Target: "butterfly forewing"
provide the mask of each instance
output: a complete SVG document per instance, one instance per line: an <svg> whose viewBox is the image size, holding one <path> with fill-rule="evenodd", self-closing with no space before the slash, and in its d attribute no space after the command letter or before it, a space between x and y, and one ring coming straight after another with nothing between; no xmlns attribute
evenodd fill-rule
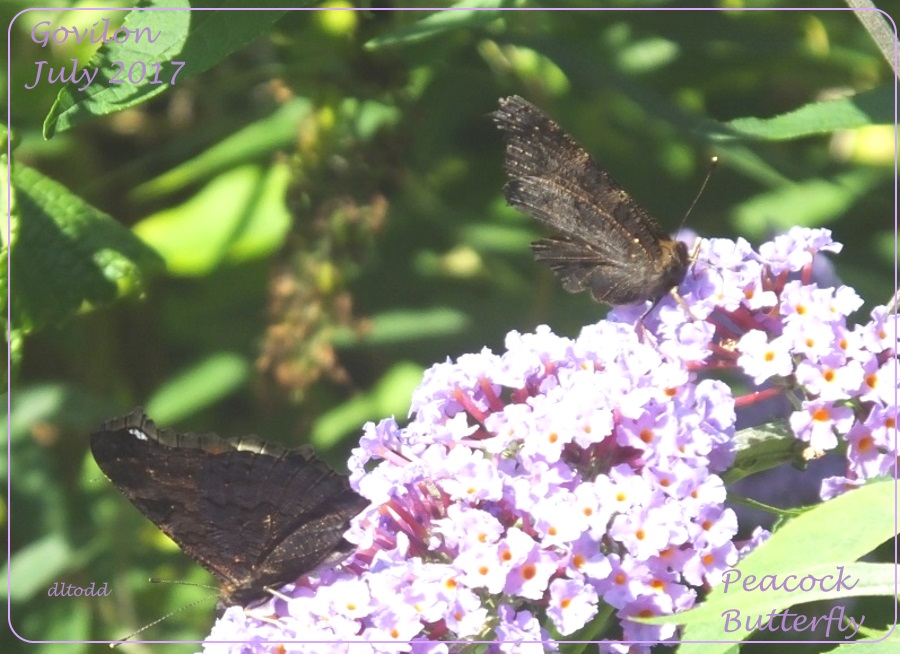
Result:
<svg viewBox="0 0 900 654"><path fill-rule="evenodd" d="M560 237L544 239L532 244L536 259L544 261L559 275L566 290L572 292L590 289L595 299L613 304L623 304L659 298L682 281L690 264L686 245L674 242L662 229L562 128L532 104L517 96L500 99L500 108L491 116L506 138L505 169L511 180L503 188L508 203L557 232Z"/></svg>
<svg viewBox="0 0 900 654"><path fill-rule="evenodd" d="M313 569L329 557L350 547L342 537L350 519L366 506L366 501L351 490L345 477L334 472L304 448L290 450L251 438L225 440L214 434L184 434L158 429L138 408L130 414L105 422L91 437L92 452L100 468L129 500L187 553L223 581L222 599L225 604L242 604L265 595L265 587L286 583Z"/></svg>

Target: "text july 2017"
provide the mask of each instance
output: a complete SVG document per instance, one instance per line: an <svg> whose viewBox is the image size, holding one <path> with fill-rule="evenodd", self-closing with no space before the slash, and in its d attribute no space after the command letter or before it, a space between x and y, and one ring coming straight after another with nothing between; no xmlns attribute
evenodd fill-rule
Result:
<svg viewBox="0 0 900 654"><path fill-rule="evenodd" d="M173 61L163 63L157 62L149 64L139 61L131 63L126 70L126 64L118 60L109 63L108 74L103 76L107 84L125 84L130 83L135 85L145 83L150 85L169 84L174 84L178 75L185 63ZM78 69L78 59L73 57L71 69L64 65L58 68L50 67L47 61L41 61L35 62L37 66L36 76L33 83L24 85L27 90L35 89L42 80L44 69L46 65L46 82L51 84L62 83L69 83L75 85L78 91L84 91L93 83L100 71L99 67ZM170 74L162 75L164 64L175 68Z"/></svg>

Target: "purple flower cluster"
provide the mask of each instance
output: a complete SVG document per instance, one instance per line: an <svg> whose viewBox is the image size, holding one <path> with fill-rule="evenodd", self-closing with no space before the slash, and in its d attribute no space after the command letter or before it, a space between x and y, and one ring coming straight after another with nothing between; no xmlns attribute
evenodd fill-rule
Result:
<svg viewBox="0 0 900 654"><path fill-rule="evenodd" d="M825 500L878 476L892 476L898 457L896 437L898 380L897 375L898 330L897 317L888 307L875 307L865 324L849 327L847 318L862 306L862 300L851 287L821 288L811 281L817 251L839 252L841 248L826 229L795 228L761 247L756 256L745 242L711 241L703 257L704 264L719 271L723 279L714 292L698 285L687 300L692 313L700 313L717 329L705 365L721 369L736 366L758 386L766 384L767 390L737 399L738 405L747 405L765 395L783 394L793 402L795 408L788 421L795 436L808 445L805 456L812 459L838 447L842 439L847 445L846 474L824 480L820 495Z"/></svg>
<svg viewBox="0 0 900 654"><path fill-rule="evenodd" d="M848 476L830 484L835 488L885 473L895 460L896 321L885 309L875 310L868 325L849 330L845 318L861 304L852 289L819 289L809 281L815 252L839 250L826 230L794 230L753 252L745 241L706 240L680 289L681 301L667 297L645 317L647 306L621 308L571 340L542 327L531 334L509 333L502 355L486 350L432 367L413 396L410 422L401 428L392 418L367 426L350 463L352 485L372 503L353 523L347 537L358 549L341 567L310 574L256 609L230 608L214 628L204 648L208 652L450 652L450 641L494 641L485 652L556 652L556 640L609 638L604 651L646 653L651 642L676 640L675 627L642 625L629 618L676 613L694 605L699 590L716 584L728 568L768 535L758 530L748 543L736 544L737 518L724 504L726 491L719 475L733 462L735 406L773 392L790 394L798 404L790 422L797 436L817 450L836 446L838 435L848 440ZM735 399L728 385L712 377L721 369L741 370L768 389ZM239 646L218 645L213 641L245 641Z"/></svg>

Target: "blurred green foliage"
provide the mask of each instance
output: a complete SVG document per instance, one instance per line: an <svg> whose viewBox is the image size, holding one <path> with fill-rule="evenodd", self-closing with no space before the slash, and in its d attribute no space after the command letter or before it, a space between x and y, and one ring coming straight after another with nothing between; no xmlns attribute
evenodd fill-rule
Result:
<svg viewBox="0 0 900 654"><path fill-rule="evenodd" d="M607 12L503 11L523 3L479 1L480 11L362 11L135 12L128 25L148 25L166 37L151 49L103 48L92 62L109 74L115 62L187 61L173 85L95 83L87 93L45 80L30 91L41 59L58 68L93 56L90 42L36 43L31 34L37 24L88 27L105 16L118 25L126 13L60 10L20 13L11 28L10 98L13 186L10 260L12 377L10 442L12 623L21 637L42 640L116 639L209 591L177 585L149 585L146 578L212 582L121 497L96 468L87 450L89 432L99 421L143 404L160 424L233 436L249 433L293 445L313 438L338 467L366 421L406 414L411 390L430 364L487 346L498 351L508 330L527 331L544 322L569 335L605 312L586 296L567 296L548 271L534 264L528 245L541 231L503 202L502 144L486 116L504 95L517 93L535 102L567 129L666 227L676 230L715 154L721 165L687 224L703 236L744 236L754 243L796 224L828 226L846 249L835 261L837 275L860 291L870 308L891 298L894 261L893 84L890 69L856 18L847 11L613 11ZM154 626L140 636L155 640L203 638L212 622L213 599ZM100 599L46 597L56 580L79 585L108 582L114 594ZM11 1L1 8L8 22L25 4Z"/></svg>

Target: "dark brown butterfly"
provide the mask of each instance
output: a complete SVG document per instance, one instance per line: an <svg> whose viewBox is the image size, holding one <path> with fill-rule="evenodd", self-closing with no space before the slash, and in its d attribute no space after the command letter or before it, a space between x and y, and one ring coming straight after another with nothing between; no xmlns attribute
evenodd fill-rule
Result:
<svg viewBox="0 0 900 654"><path fill-rule="evenodd" d="M686 244L673 240L591 157L572 137L539 109L518 95L500 99L500 109L491 114L492 120L505 136L505 170L511 179L503 188L509 204L554 230L559 236L533 242L532 248L536 259L547 263L561 279L565 290L573 293L589 289L596 300L616 305L658 300L682 282L691 263Z"/></svg>
<svg viewBox="0 0 900 654"><path fill-rule="evenodd" d="M222 581L221 602L225 605L249 603L266 596L266 588L291 582L330 558L348 552L351 546L342 537L350 519L365 507L368 502L351 490L345 477L334 472L305 448L290 450L249 437L226 440L214 434L183 434L157 428L139 407L127 415L104 422L91 437L91 450L99 467L128 499L188 554Z"/></svg>

